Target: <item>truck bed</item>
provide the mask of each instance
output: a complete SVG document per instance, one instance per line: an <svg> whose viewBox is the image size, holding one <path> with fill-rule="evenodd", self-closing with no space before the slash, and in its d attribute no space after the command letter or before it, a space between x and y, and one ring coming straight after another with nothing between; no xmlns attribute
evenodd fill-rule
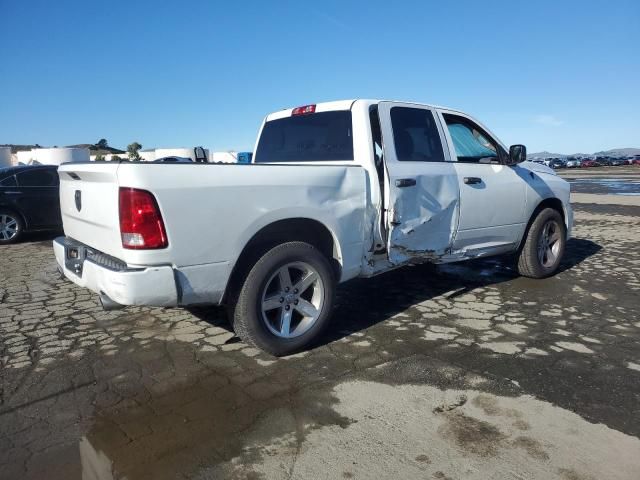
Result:
<svg viewBox="0 0 640 480"><path fill-rule="evenodd" d="M366 170L358 166L328 165L257 164L242 165L226 164L91 163L68 163L59 168L61 208L65 235L124 262L129 266L172 266L180 276L185 272L184 284L194 283L195 290L209 288L207 276L215 268L216 276L228 275L243 248L260 229L280 219L305 218L316 220L326 225L345 251L338 253L345 272L360 270L368 190ZM120 186L147 190L155 196L166 228L168 248L155 250L131 250L123 248L119 230L118 193Z"/></svg>

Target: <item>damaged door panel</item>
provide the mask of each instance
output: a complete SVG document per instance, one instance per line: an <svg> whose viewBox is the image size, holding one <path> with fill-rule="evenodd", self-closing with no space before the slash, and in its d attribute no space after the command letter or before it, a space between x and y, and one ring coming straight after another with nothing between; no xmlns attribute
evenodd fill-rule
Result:
<svg viewBox="0 0 640 480"><path fill-rule="evenodd" d="M443 147L443 132L437 117L430 108L416 105L382 102L379 107L383 132L385 162L389 178L387 206L388 248L389 261L396 265L412 261L438 260L450 252L459 216L459 185L454 165L450 162L448 153Z"/></svg>
<svg viewBox="0 0 640 480"><path fill-rule="evenodd" d="M419 176L415 189L404 188L396 190L391 216L392 220L390 229L389 248L389 256L392 263L402 263L418 257L426 259L435 259L447 253L452 243L452 234L455 230L459 212L458 188L456 178L450 175Z"/></svg>

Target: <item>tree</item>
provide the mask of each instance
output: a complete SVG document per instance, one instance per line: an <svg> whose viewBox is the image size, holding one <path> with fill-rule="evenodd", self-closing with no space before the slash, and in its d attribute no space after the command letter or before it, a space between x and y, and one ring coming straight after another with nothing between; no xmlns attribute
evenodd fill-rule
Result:
<svg viewBox="0 0 640 480"><path fill-rule="evenodd" d="M108 143L106 139L102 138L96 144L97 147L101 149L104 149L108 147Z"/></svg>
<svg viewBox="0 0 640 480"><path fill-rule="evenodd" d="M127 150L129 159L133 161L140 161L141 159L140 154L139 156L139 151L142 147L142 145L141 144L137 142L133 142L127 146Z"/></svg>
<svg viewBox="0 0 640 480"><path fill-rule="evenodd" d="M98 153L97 153L95 157L95 161L105 161L105 155L100 152Z"/></svg>
<svg viewBox="0 0 640 480"><path fill-rule="evenodd" d="M120 161L123 159L120 156L116 155L112 155L111 160L112 161Z"/></svg>

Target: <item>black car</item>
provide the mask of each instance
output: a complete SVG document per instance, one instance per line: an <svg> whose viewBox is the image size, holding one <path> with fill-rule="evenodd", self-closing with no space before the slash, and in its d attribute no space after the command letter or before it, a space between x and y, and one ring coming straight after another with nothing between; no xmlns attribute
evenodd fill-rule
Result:
<svg viewBox="0 0 640 480"><path fill-rule="evenodd" d="M549 165L552 169L565 168L566 166L566 161L558 158L554 158L550 160Z"/></svg>
<svg viewBox="0 0 640 480"><path fill-rule="evenodd" d="M598 157L594 160L598 165L599 166L611 166L611 162L609 158L607 157Z"/></svg>
<svg viewBox="0 0 640 480"><path fill-rule="evenodd" d="M59 179L56 166L42 165L31 165L0 168L0 245L18 242L25 232L44 230L61 230L62 224L59 202Z"/></svg>
<svg viewBox="0 0 640 480"><path fill-rule="evenodd" d="M621 166L626 164L626 160L625 160L621 158L612 158L610 161L610 165L613 166Z"/></svg>

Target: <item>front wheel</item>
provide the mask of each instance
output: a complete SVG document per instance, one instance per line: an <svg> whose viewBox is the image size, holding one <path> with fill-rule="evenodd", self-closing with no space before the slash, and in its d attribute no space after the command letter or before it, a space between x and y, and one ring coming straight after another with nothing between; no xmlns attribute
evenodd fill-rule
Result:
<svg viewBox="0 0 640 480"><path fill-rule="evenodd" d="M559 266L564 252L566 241L566 228L562 217L557 210L550 208L542 209L532 223L526 235L525 241L518 258L518 271L521 275L532 278L545 278L555 273Z"/></svg>
<svg viewBox="0 0 640 480"><path fill-rule="evenodd" d="M302 242L289 242L277 246L266 252L250 270L233 304L232 318L234 331L245 342L277 356L285 355L301 350L314 342L328 325L333 304L335 288L335 278L327 258L312 245Z"/></svg>

